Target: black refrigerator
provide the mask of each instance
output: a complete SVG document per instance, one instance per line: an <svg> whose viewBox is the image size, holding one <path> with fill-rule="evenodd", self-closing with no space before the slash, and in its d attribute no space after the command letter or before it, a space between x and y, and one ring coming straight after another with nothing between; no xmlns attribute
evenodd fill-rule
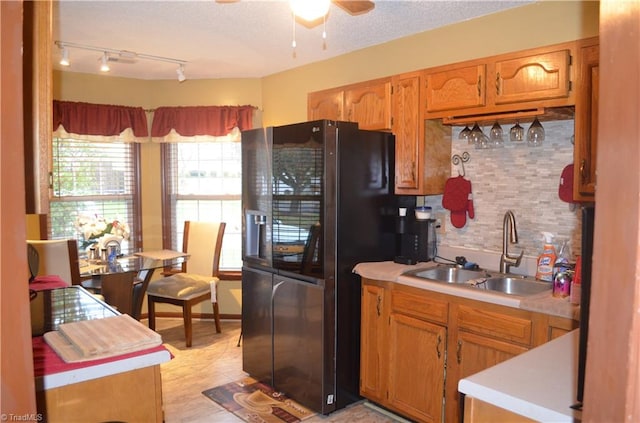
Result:
<svg viewBox="0 0 640 423"><path fill-rule="evenodd" d="M243 189L242 193L243 229L242 322L243 371L317 412L327 414L359 400L360 296L360 278L351 271L358 262L392 260L395 254L395 220L399 207L415 206L415 197L394 196L394 137L389 133L359 130L355 123L320 120L289 125L250 130L242 132Z"/></svg>

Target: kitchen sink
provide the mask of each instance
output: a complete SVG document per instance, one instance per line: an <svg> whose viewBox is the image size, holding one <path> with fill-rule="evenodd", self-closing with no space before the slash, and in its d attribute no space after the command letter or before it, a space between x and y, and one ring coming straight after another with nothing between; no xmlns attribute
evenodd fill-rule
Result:
<svg viewBox="0 0 640 423"><path fill-rule="evenodd" d="M486 278L491 276L487 272L480 270L471 270L448 266L439 266L430 269L415 271L408 273L409 274L420 278L449 283L458 283L462 284L470 280L473 280L481 278Z"/></svg>
<svg viewBox="0 0 640 423"><path fill-rule="evenodd" d="M551 289L552 287L550 283L540 282L536 280L516 277L501 277L491 277L482 282L477 283L474 287L481 289L496 291L511 295L525 296L537 294Z"/></svg>
<svg viewBox="0 0 640 423"><path fill-rule="evenodd" d="M474 270L458 268L453 266L439 266L428 269L409 271L403 275L438 282L450 284L458 287L498 292L506 295L521 296L528 296L551 290L551 284L545 282L541 282L529 277L505 274L483 270Z"/></svg>

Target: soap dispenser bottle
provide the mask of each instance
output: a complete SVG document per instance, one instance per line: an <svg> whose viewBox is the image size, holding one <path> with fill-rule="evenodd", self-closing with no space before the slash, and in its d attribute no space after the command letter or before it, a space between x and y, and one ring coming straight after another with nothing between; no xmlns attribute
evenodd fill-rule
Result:
<svg viewBox="0 0 640 423"><path fill-rule="evenodd" d="M538 258L537 265L536 278L543 281L549 282L553 282L553 271L556 260L556 251L553 243L553 234L546 232L542 232L544 243L543 250Z"/></svg>

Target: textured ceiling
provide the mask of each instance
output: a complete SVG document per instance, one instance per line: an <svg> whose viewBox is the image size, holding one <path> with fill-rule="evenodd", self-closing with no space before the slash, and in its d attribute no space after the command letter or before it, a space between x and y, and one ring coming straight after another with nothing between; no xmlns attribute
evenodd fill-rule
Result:
<svg viewBox="0 0 640 423"><path fill-rule="evenodd" d="M53 35L55 40L186 61L185 72L188 79L244 78L261 77L420 32L531 3L526 0L504 1L415 1L377 0L373 11L360 16L352 16L332 4L326 22L327 40L323 47L322 25L309 29L299 24L295 25L296 50L292 48L294 26L288 2L241 0L233 2L199 1L76 1L63 0L54 3ZM137 58L136 63L110 62L110 75L143 79L177 79L175 64ZM69 49L70 66L65 71L89 73L98 73L100 52ZM54 68L59 69L60 50L54 46L53 53Z"/></svg>

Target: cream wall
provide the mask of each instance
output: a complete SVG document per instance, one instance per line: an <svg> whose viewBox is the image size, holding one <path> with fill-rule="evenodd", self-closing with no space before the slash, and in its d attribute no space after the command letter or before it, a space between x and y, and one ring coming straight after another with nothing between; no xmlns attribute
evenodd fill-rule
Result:
<svg viewBox="0 0 640 423"><path fill-rule="evenodd" d="M598 2L559 1L543 1L415 35L259 79L188 80L182 83L173 80L157 81L140 80L54 71L53 84L54 99L137 106L151 109L160 106L217 105L239 105L250 104L262 109L263 126L286 124L306 120L306 101L308 92L459 61L594 36L598 34ZM148 249L161 248L161 219L160 150L158 145L150 143L142 145L142 189L144 246ZM225 314L240 314L240 294L238 286L224 281L220 300L221 312ZM210 312L210 305L206 305L194 312Z"/></svg>

